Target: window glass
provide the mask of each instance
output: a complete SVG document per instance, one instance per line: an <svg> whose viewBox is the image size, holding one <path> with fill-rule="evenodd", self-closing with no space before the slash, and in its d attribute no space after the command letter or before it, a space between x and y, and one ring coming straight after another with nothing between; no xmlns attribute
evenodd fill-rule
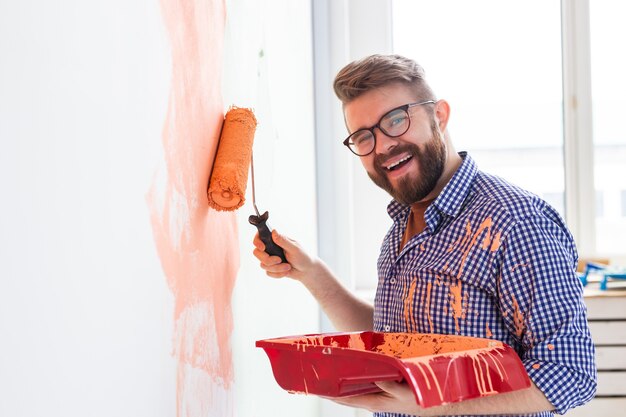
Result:
<svg viewBox="0 0 626 417"><path fill-rule="evenodd" d="M426 77L438 98L445 98L451 106L450 134L456 149L469 151L481 170L498 175L541 196L550 196L550 203L564 215L564 184L560 0L530 0L522 2L510 0L479 0L470 2L465 0L393 0L393 38L394 52L414 59L425 68Z"/></svg>
<svg viewBox="0 0 626 417"><path fill-rule="evenodd" d="M604 193L601 191L596 190L595 195L595 214L597 218L601 218L604 217Z"/></svg>
<svg viewBox="0 0 626 417"><path fill-rule="evenodd" d="M603 213L599 213L596 207L596 252L610 255L625 252L624 238L626 234L626 219L623 215L623 191L626 187L626 124L623 117L626 112L626 79L623 74L626 63L626 54L619 52L619 45L626 37L626 27L623 23L626 18L626 2L610 1L590 1L590 19L593 122L594 152L594 177L596 192L601 192L605 195Z"/></svg>

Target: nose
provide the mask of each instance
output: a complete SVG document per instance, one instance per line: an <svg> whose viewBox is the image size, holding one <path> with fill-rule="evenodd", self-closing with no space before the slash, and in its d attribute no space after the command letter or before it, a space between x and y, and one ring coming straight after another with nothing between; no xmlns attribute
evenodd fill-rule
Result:
<svg viewBox="0 0 626 417"><path fill-rule="evenodd" d="M397 145L397 139L387 136L380 128L376 127L373 132L375 139L375 147L374 152L377 154L386 154Z"/></svg>

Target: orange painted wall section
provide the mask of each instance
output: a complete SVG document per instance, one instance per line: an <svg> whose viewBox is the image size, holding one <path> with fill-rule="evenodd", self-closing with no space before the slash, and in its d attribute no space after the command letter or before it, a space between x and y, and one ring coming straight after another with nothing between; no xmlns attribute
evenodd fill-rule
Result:
<svg viewBox="0 0 626 417"><path fill-rule="evenodd" d="M233 326L231 298L239 263L236 217L233 212L217 212L207 206L207 184L216 152L223 115L221 88L223 42L225 19L225 6L223 0L192 0L185 2L161 0L161 9L171 48L172 75L167 113L162 132L164 166L157 173L147 196L155 244L168 285L174 297L174 321L173 354L177 363L177 416L219 415L226 417L233 414L232 398L233 368L230 340Z"/></svg>

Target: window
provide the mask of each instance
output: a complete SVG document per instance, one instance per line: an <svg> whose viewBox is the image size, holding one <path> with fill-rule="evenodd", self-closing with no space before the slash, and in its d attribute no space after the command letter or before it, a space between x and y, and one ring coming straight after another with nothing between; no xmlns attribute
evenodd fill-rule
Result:
<svg viewBox="0 0 626 417"><path fill-rule="evenodd" d="M613 255L625 250L624 239L626 235L626 218L622 215L624 211L624 198L622 190L626 189L626 125L623 120L626 109L626 81L622 70L626 65L626 56L622 53L616 53L614 47L616 40L626 39L626 28L623 23L626 18L626 2L614 2L590 1L591 86L593 117L594 178L596 192L604 191L606 200L605 213L601 216L597 206L595 223L596 233L596 250L602 254Z"/></svg>
<svg viewBox="0 0 626 417"><path fill-rule="evenodd" d="M446 98L451 104L450 134L457 150L468 150L483 171L496 174L543 197L563 215L575 237L581 257L599 256L617 258L626 256L623 238L626 233L626 125L623 121L626 110L626 78L621 73L626 66L626 55L619 52L619 41L626 38L626 2L603 2L595 0L531 0L523 2L508 0L365 0L341 2L319 0L313 3L318 17L316 51L324 47L328 61L317 63L316 74L317 137L318 155L333 155L318 159L318 188L324 191L319 206L320 254L343 277L346 285L368 292L377 285L376 260L381 240L390 222L384 207L389 197L376 190L357 161L339 143L346 136L340 108L329 87L336 72L348 62L372 53L401 53L416 59L426 69L426 76L439 98Z"/></svg>
<svg viewBox="0 0 626 417"><path fill-rule="evenodd" d="M453 142L458 150L468 150L484 171L496 174L541 196L560 212L574 233L582 256L623 256L625 251L622 239L626 234L626 220L621 214L620 190L626 189L626 124L622 122L626 107L626 79L622 73L626 63L626 55L615 52L616 39L626 39L626 2L532 0L523 2L496 0L392 0L393 51L414 58L424 66L427 78L440 98L445 98L451 103L452 117L449 125Z"/></svg>
<svg viewBox="0 0 626 417"><path fill-rule="evenodd" d="M596 219L599 219L604 217L605 216L604 211L604 192L599 190L596 190L595 195L595 211Z"/></svg>
<svg viewBox="0 0 626 417"><path fill-rule="evenodd" d="M563 196L564 186L562 90L560 4L558 0L532 0L521 2L494 0L393 0L393 52L413 58L424 67L427 79L439 98L444 98L450 103L452 111L449 127L453 143L457 150L467 150L477 162L480 169L500 176L539 195L556 192ZM564 202L552 199L553 204L564 215Z"/></svg>

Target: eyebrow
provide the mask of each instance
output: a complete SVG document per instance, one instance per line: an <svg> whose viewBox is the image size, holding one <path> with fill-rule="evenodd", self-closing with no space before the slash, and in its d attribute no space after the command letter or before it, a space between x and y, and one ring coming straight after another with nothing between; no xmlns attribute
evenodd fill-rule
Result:
<svg viewBox="0 0 626 417"><path fill-rule="evenodd" d="M371 129L372 126L368 127L364 126L358 128L353 131L350 131L347 121L345 111L343 112L344 118L344 122L348 131L349 135L357 131ZM378 117L376 124L380 123L383 117L392 111L403 107L407 105L408 104L403 104L405 105L400 105L389 109L383 113L380 117Z"/></svg>

